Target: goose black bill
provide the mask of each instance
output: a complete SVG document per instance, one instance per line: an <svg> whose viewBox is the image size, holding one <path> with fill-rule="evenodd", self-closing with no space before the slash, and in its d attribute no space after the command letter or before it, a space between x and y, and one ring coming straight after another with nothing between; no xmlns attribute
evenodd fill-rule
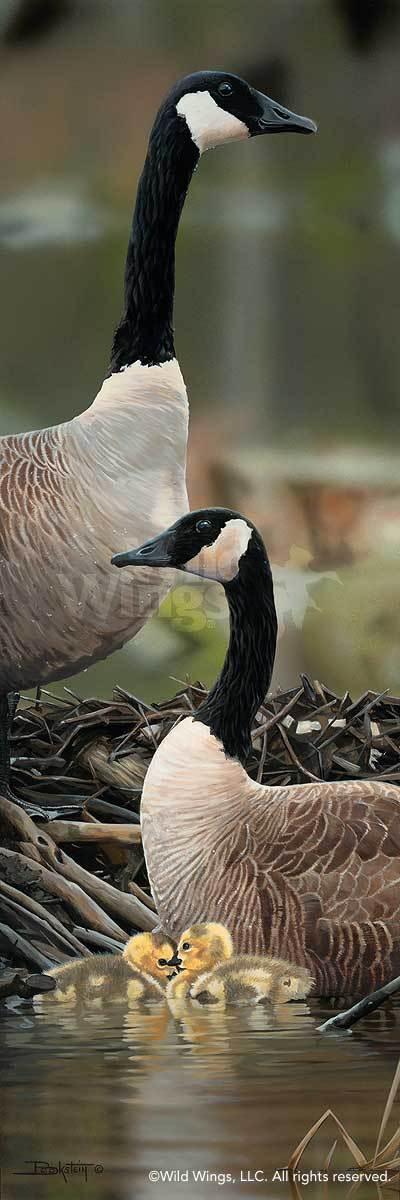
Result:
<svg viewBox="0 0 400 1200"><path fill-rule="evenodd" d="M136 566L168 567L173 565L172 554L172 549L170 545L169 530L168 533L163 533L148 541L138 548L116 554L112 557L111 562L115 567Z"/></svg>
<svg viewBox="0 0 400 1200"><path fill-rule="evenodd" d="M252 135L267 133L294 132L305 134L316 134L318 125L311 119L295 113L277 103L269 97L259 92L254 92L260 107L261 111L255 122L255 126L252 130Z"/></svg>

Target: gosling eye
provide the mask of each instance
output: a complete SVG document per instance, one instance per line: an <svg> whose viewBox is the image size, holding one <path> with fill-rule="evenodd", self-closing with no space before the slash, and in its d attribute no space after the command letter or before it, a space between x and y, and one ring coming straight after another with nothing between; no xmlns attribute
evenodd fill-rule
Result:
<svg viewBox="0 0 400 1200"><path fill-rule="evenodd" d="M183 942L181 949L184 951L189 951L191 948L191 944L187 942L185 942L184 944Z"/></svg>
<svg viewBox="0 0 400 1200"><path fill-rule="evenodd" d="M218 89L219 94L223 96L227 96L233 94L233 87L228 81L224 81L219 84Z"/></svg>
<svg viewBox="0 0 400 1200"><path fill-rule="evenodd" d="M158 965L161 967L168 965L167 960L163 958L160 958L158 961Z"/></svg>
<svg viewBox="0 0 400 1200"><path fill-rule="evenodd" d="M210 520L199 520L196 524L196 531L198 532L202 532L206 530L208 530L212 528L212 524Z"/></svg>

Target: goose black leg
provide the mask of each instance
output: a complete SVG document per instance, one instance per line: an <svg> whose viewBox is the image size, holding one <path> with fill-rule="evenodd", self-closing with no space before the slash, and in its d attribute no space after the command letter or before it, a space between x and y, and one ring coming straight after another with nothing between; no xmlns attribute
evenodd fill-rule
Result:
<svg viewBox="0 0 400 1200"><path fill-rule="evenodd" d="M10 800L32 817L46 819L47 815L46 811L38 806L17 796L13 791L10 785L10 740L14 718L19 702L19 693L11 692L7 694L0 694L0 795Z"/></svg>
<svg viewBox="0 0 400 1200"><path fill-rule="evenodd" d="M69 818L75 818L81 816L83 801L79 797L75 803L64 803L61 797L55 806L42 807L34 802L16 795L10 784L10 741L13 723L19 700L19 693L11 692L7 694L0 692L0 795L11 801L34 819L49 821L60 817Z"/></svg>
<svg viewBox="0 0 400 1200"><path fill-rule="evenodd" d="M19 700L19 693L12 692L0 696L0 786L1 790L9 788L10 774L10 739L13 721Z"/></svg>

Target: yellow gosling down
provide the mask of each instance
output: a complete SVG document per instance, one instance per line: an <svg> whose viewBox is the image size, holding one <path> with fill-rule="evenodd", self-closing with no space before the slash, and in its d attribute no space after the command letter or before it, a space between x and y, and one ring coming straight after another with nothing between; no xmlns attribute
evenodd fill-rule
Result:
<svg viewBox="0 0 400 1200"><path fill-rule="evenodd" d="M179 975L168 982L167 997L170 1001L186 999L202 1005L211 1005L223 1008L230 1004L240 1005L267 1002L274 1004L304 999L315 985L310 972L305 968L281 959L266 956L234 955L231 935L224 926L214 923L192 925L179 939L176 961L181 960Z"/></svg>
<svg viewBox="0 0 400 1200"><path fill-rule="evenodd" d="M179 1000L187 997L192 986L200 974L211 970L223 961L232 959L234 948L230 933L223 925L211 922L191 925L180 937L175 961L178 966L179 974L169 981L167 989L167 998Z"/></svg>
<svg viewBox="0 0 400 1200"><path fill-rule="evenodd" d="M173 943L162 933L152 933L146 932L133 936L127 943L122 954L95 955L84 959L78 959L52 969L47 973L57 979L57 986L54 991L35 999L35 1007L42 1009L50 1006L53 1010L58 1004L72 1008L93 1007L101 1008L105 1004L123 1004L129 1008L148 1002L162 1002L165 998L167 985L177 970L168 963L175 953Z"/></svg>

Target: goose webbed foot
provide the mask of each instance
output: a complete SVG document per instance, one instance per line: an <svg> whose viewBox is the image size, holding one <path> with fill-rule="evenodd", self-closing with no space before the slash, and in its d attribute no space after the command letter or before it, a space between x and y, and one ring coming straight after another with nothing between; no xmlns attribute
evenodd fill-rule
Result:
<svg viewBox="0 0 400 1200"><path fill-rule="evenodd" d="M39 819L47 821L53 816L53 811L44 808L32 802L17 795L12 789L8 783L0 780L0 796L10 801L23 810L29 816L34 820ZM76 814L76 808L73 813Z"/></svg>
<svg viewBox="0 0 400 1200"><path fill-rule="evenodd" d="M64 804L61 798L56 807L53 803L50 807L37 804L31 800L17 795L8 784L0 783L0 796L11 801L35 821L40 820L47 822L60 819L78 819L82 816L83 801L78 800L73 804Z"/></svg>

